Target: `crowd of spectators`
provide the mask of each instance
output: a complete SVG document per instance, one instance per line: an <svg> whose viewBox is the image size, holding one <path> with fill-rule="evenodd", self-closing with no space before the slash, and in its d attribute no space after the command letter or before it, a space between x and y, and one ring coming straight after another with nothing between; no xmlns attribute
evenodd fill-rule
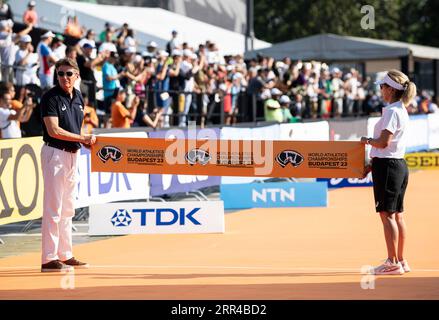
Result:
<svg viewBox="0 0 439 320"><path fill-rule="evenodd" d="M168 44L163 48L159 48L156 42L150 40L142 51L134 31L126 22L119 29L107 23L97 37L95 30L87 29L80 25L77 17L68 17L63 36L49 31L42 33L39 39L32 39L29 34L39 21L35 1L30 1L22 22L27 27L14 34L12 15L7 5L0 1L0 55L1 63L0 124L2 128L12 121L19 123L29 121L30 115L38 102L38 96L57 82L54 76L54 63L66 56L77 61L80 72L80 79L76 85L86 100L84 130L89 132L98 127L128 128L134 126L146 126L154 128L174 126L187 126L189 121L194 120L203 127L216 117L226 124L257 120L284 122L294 122L304 118L328 118L379 114L383 105L379 92L369 77L364 77L358 70L327 64L317 61L294 61L288 58L277 61L269 57L260 56L246 61L241 54L224 56L214 42L209 40L195 47L181 41L177 30L172 30ZM439 111L433 96L423 90L408 108L410 113L429 113ZM64 36L77 38L76 43L66 43ZM11 86L17 88L18 96L11 94ZM10 104L16 99L15 108ZM38 44L34 49L33 42Z"/></svg>

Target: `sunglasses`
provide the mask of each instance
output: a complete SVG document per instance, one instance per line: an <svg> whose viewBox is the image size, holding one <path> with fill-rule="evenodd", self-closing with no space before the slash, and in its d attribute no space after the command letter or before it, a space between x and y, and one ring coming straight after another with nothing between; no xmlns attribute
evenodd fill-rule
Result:
<svg viewBox="0 0 439 320"><path fill-rule="evenodd" d="M58 71L57 74L59 77L63 77L66 76L70 78L71 77L75 74L75 72L69 71L66 72L62 71Z"/></svg>

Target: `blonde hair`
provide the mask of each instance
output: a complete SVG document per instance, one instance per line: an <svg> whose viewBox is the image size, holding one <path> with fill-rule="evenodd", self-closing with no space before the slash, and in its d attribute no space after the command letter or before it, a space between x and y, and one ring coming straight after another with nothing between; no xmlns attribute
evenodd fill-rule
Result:
<svg viewBox="0 0 439 320"><path fill-rule="evenodd" d="M405 88L402 90L397 90L396 93L395 97L399 100L401 100L405 106L408 106L413 99L416 95L417 90L416 85L412 82L410 80L407 75L406 75L400 71L395 69L393 69L388 71L388 76L393 80L403 86Z"/></svg>

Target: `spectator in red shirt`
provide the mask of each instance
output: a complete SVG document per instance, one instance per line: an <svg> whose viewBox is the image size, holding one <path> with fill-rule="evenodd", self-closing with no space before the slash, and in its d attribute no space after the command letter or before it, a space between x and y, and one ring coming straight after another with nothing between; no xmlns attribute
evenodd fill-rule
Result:
<svg viewBox="0 0 439 320"><path fill-rule="evenodd" d="M35 26L37 25L38 19L38 15L35 9L36 3L35 1L31 1L28 3L28 7L26 11L24 12L23 17L23 22L26 24L31 24Z"/></svg>

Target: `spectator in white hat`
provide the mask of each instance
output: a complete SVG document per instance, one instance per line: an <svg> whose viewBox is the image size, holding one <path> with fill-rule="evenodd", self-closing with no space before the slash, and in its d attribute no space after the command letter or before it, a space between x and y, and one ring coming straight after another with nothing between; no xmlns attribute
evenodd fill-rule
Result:
<svg viewBox="0 0 439 320"><path fill-rule="evenodd" d="M32 45L32 39L29 35L25 35L20 37L19 45L19 49L16 53L15 60L15 66L17 67L15 75L16 81L17 86L25 86L29 84L40 84L37 74L38 64L38 54L34 53L34 49Z"/></svg>
<svg viewBox="0 0 439 320"><path fill-rule="evenodd" d="M23 15L23 23L27 24L27 25L31 24L35 26L37 26L38 22L38 16L37 12L35 8L36 4L36 2L32 0L32 1L29 2L26 10Z"/></svg>
<svg viewBox="0 0 439 320"><path fill-rule="evenodd" d="M12 20L8 19L9 20L0 20L0 48L1 76L1 80L5 82L13 82L13 65L15 61L15 55L18 50L18 46L16 45L20 39L20 37L29 33L33 29L32 25L28 25L25 29L14 35L12 28L14 24Z"/></svg>
<svg viewBox="0 0 439 320"><path fill-rule="evenodd" d="M145 57L154 57L156 55L157 49L157 43L153 41L149 41L147 44L147 50L142 53L142 56Z"/></svg>
<svg viewBox="0 0 439 320"><path fill-rule="evenodd" d="M53 85L55 64L58 60L58 59L53 52L50 46L55 36L50 30L41 36L41 40L37 47L37 53L39 57L39 64L40 66L38 75L40 80L42 90L43 89L50 89Z"/></svg>
<svg viewBox="0 0 439 320"><path fill-rule="evenodd" d="M264 107L265 121L270 121L283 122L283 114L281 108L281 106L278 100L282 93L279 89L275 88L273 88L270 93L272 97L265 101Z"/></svg>
<svg viewBox="0 0 439 320"><path fill-rule="evenodd" d="M97 55L96 50L96 45L95 38L96 34L94 30L92 29L88 29L84 38L81 39L78 43L78 47L80 48L84 48L84 46L87 42L93 49L90 56L90 57L94 59Z"/></svg>
<svg viewBox="0 0 439 320"><path fill-rule="evenodd" d="M282 122L286 123L290 122L293 118L293 117L290 111L290 106L291 102L290 98L286 95L282 95L279 100L280 106L281 104L281 109L283 117L283 121Z"/></svg>

